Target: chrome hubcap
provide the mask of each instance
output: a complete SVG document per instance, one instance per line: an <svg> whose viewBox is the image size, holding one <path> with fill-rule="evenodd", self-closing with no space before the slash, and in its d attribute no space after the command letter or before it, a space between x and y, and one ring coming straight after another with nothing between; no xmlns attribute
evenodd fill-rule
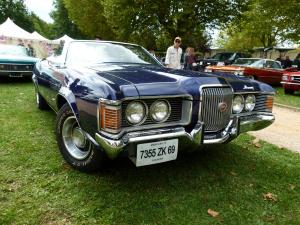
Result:
<svg viewBox="0 0 300 225"><path fill-rule="evenodd" d="M63 124L62 131L62 136L64 144L67 150L71 156L78 160L82 160L86 158L89 154L91 150L91 143L87 140L86 136L79 126L78 125L75 117L71 116L66 119Z"/></svg>
<svg viewBox="0 0 300 225"><path fill-rule="evenodd" d="M85 136L82 131L79 127L75 127L73 130L73 134L72 135L73 141L76 146L76 147L80 148L84 148L86 144L86 140Z"/></svg>

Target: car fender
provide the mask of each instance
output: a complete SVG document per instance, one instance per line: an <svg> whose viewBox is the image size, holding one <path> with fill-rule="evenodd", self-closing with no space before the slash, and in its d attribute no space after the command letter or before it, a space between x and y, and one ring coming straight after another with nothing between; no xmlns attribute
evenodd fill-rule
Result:
<svg viewBox="0 0 300 225"><path fill-rule="evenodd" d="M79 120L79 112L76 103L75 97L71 90L67 87L66 86L62 86L59 91L57 95L56 101L57 109L59 110L62 105L61 102L62 101L61 98L63 98L69 105L74 114L79 125L80 125Z"/></svg>

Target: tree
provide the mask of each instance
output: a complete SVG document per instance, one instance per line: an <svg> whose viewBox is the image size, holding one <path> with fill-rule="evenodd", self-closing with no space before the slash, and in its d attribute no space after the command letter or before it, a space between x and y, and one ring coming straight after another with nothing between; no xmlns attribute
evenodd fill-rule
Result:
<svg viewBox="0 0 300 225"><path fill-rule="evenodd" d="M207 44L207 35L204 33L206 28L230 21L244 10L249 0L229 0L231 1L217 0L213 1L209 0L135 0L84 0L80 1L74 0L63 0L71 18L78 26L82 32L86 32L90 36L99 35L106 39L135 42L151 48L156 47L165 49L173 40L175 36L182 36L185 44L193 45L198 48L204 48Z"/></svg>
<svg viewBox="0 0 300 225"><path fill-rule="evenodd" d="M52 33L51 38L57 38L62 36L65 34L69 35L70 37L78 39L83 38L85 37L82 32L78 29L77 25L69 18L69 14L63 2L63 0L54 0L54 9L50 14L52 18L54 21L52 26L51 33Z"/></svg>
<svg viewBox="0 0 300 225"><path fill-rule="evenodd" d="M23 0L0 0L0 23L3 23L8 17L13 20L16 24L24 29L29 32L33 32L34 30L34 25L26 8L24 4Z"/></svg>
<svg viewBox="0 0 300 225"><path fill-rule="evenodd" d="M45 37L49 38L53 35L51 35L52 24L50 24L44 21L38 17L35 13L31 13L30 16L31 19L33 23L35 31L36 31Z"/></svg>
<svg viewBox="0 0 300 225"><path fill-rule="evenodd" d="M239 20L233 20L231 24L223 32L223 37L219 42L223 47L236 50L245 49L253 49L253 47L262 47L266 48L275 46L283 43L287 41L299 41L300 35L300 24L296 21L299 21L300 17L299 13L300 9L300 5L298 0L287 0L283 2L279 0L253 0L248 10L243 13Z"/></svg>

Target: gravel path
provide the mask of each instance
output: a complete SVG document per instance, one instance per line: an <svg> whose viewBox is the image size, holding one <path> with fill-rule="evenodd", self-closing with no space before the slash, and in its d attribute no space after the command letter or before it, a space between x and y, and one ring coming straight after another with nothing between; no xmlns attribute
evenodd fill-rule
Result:
<svg viewBox="0 0 300 225"><path fill-rule="evenodd" d="M284 147L293 151L300 153L300 112L293 110L276 106L275 105L273 111L275 115L275 122L269 127L262 130L253 132L248 132L252 135L260 139L276 145L280 147Z"/></svg>

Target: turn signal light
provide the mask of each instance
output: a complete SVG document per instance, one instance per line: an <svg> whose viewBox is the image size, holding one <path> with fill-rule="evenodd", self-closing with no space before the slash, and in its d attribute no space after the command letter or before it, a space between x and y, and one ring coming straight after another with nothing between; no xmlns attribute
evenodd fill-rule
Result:
<svg viewBox="0 0 300 225"><path fill-rule="evenodd" d="M273 105L274 97L272 96L267 96L266 103L265 101L266 108L270 110L272 113Z"/></svg>
<svg viewBox="0 0 300 225"><path fill-rule="evenodd" d="M121 127L121 108L118 106L113 106L107 105L103 103L100 103L99 116L100 119L99 124L101 129L108 132L113 133L117 133L120 131Z"/></svg>

